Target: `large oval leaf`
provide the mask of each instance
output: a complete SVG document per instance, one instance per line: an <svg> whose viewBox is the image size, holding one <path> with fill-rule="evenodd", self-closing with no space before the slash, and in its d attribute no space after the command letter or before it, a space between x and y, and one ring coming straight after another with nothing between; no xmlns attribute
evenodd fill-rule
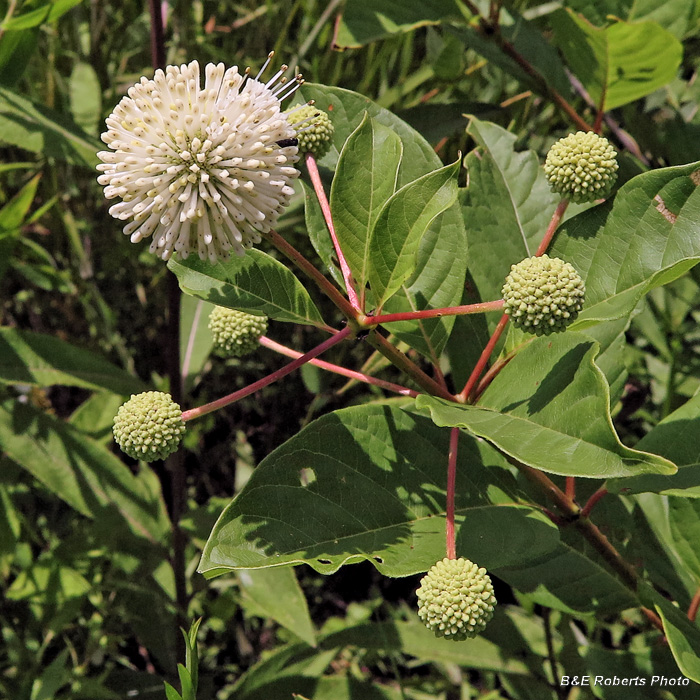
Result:
<svg viewBox="0 0 700 700"><path fill-rule="evenodd" d="M613 428L609 410L609 390L603 374L593 361L600 350L598 344L577 333L565 333L556 337L536 339L517 355L496 378L477 405L460 405L425 395L418 396L417 406L429 409L433 419L439 426L460 426L490 441L505 453L530 466L548 472L564 475L604 478L644 473L673 473L676 468L671 462L659 456L627 448L620 441Z"/></svg>
<svg viewBox="0 0 700 700"><path fill-rule="evenodd" d="M172 258L167 265L177 276L183 292L217 305L231 308L259 315L266 315L274 320L318 326L325 326L318 310L303 285L287 267L262 251L251 249L243 256L234 256L227 262L220 261L213 265L193 256L183 261Z"/></svg>
<svg viewBox="0 0 700 700"><path fill-rule="evenodd" d="M389 405L369 405L337 411L318 419L263 460L247 484L219 518L205 547L199 571L210 577L229 570L306 563L322 573L334 573L340 566L369 559L384 575L403 576L424 571L445 554L445 496L449 431L438 429L430 420ZM558 531L534 509L512 505L517 491L510 473L492 466L493 450L463 434L460 445L457 484L457 552L488 568L524 562L549 552L558 542Z"/></svg>

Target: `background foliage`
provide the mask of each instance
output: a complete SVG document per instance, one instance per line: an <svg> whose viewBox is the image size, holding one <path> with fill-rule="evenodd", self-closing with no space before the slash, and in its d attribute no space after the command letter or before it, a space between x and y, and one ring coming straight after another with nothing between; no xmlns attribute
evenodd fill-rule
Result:
<svg viewBox="0 0 700 700"><path fill-rule="evenodd" d="M698 627L685 614L700 587L697 431L700 417L698 358L699 240L697 72L700 7L696 0L478 3L413 1L171 2L167 7L167 62L212 61L258 68L271 48L308 78L301 95L329 110L335 124L334 146L320 164L351 266L386 313L497 299L509 265L533 253L556 206L539 165L554 139L594 122L601 104L604 129L621 152L620 187L614 198L599 206L571 206L551 252L573 262L587 281L586 309L571 332L529 344L486 391L479 406L454 407L434 398L388 400L309 366L243 401L193 423L185 440L186 500L176 538L170 521L179 486L162 465L135 464L111 445L111 418L130 392L168 388L166 266L121 236L93 172L103 121L129 85L151 70L148 8L142 2L0 2L0 175L0 585L0 695L19 699L164 697L163 679L188 694L177 664L199 639L199 698L311 698L574 698L555 678L564 675L685 676L700 682ZM172 262L183 289L179 343L188 405L200 405L280 367L280 358L265 350L243 361L211 359L206 319L212 301L265 311L273 320L270 336L295 348L311 348L341 316L314 288L299 284L271 249L219 266ZM500 604L485 634L464 644L437 640L416 620L414 591L420 574L441 556L448 429L435 426L462 426L458 480L458 551L491 570ZM557 528L543 510L548 504L503 456L552 473L559 486L574 474L581 504L605 481L609 492L592 513L596 524L639 574L635 594L573 528ZM452 388L462 387L497 319L491 315L394 324L395 339L417 362L439 362ZM339 277L321 217L305 180L280 223L279 232ZM408 197L391 200L403 215L409 200L440 192L426 236L406 234L407 255L397 257L383 201L417 180ZM366 361L387 380L405 381L360 342L336 347L328 359L356 368ZM353 211L348 203L366 181L347 177L361 168L381 174L375 206ZM657 688L646 684L635 697L691 699L696 687ZM177 536L184 544L187 610L179 610ZM266 509L282 484L288 486L288 506L274 522ZM577 697L628 698L627 689L599 687ZM665 642L639 607L655 610L664 622ZM177 627L201 616L203 621L184 644ZM519 347L524 337L511 329L501 352ZM260 274L278 281L267 290L254 286ZM310 566L268 568L271 558ZM196 568L209 574L236 571L207 581Z"/></svg>

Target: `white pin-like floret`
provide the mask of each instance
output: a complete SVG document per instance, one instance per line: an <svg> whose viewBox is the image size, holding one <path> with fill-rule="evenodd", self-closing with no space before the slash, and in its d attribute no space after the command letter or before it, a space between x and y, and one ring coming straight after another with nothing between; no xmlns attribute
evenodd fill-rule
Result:
<svg viewBox="0 0 700 700"><path fill-rule="evenodd" d="M281 110L279 74L266 83L239 72L237 67L226 69L223 64L207 64L202 87L199 62L157 70L152 80L142 78L122 99L106 121L108 129L101 137L111 150L98 153L101 174L98 178L107 198L122 200L110 208L110 215L127 223L123 231L135 242L152 237L150 250L166 260L176 253L185 259L192 251L211 262L228 259L231 250L241 255L275 225L294 191L289 183L300 174L293 165L298 161L295 130ZM291 82L291 92L301 83L301 75Z"/></svg>

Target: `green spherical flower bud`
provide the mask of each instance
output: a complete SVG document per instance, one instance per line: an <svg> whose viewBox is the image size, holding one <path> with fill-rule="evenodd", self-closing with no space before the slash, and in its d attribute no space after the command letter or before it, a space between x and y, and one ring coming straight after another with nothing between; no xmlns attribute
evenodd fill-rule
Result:
<svg viewBox="0 0 700 700"><path fill-rule="evenodd" d="M547 155L544 170L552 190L575 202L590 202L608 196L617 178L618 163L616 159L617 153L607 139L592 132L579 131L559 140L552 146Z"/></svg>
<svg viewBox="0 0 700 700"><path fill-rule="evenodd" d="M114 420L113 433L116 441L124 452L134 458L149 462L159 459L164 459L178 448L186 429L180 406L174 402L170 394L154 391L150 391L133 396L120 407Z"/></svg>
<svg viewBox="0 0 700 700"><path fill-rule="evenodd" d="M334 131L334 126L327 113L311 105L307 105L300 108L294 108L285 113L288 121L293 128L297 129L298 149L299 153L312 152L316 158L321 158L329 151Z"/></svg>
<svg viewBox="0 0 700 700"><path fill-rule="evenodd" d="M255 351L259 344L259 338L267 332L268 320L266 316L258 316L227 308L216 306L210 314L208 326L213 335L215 352L224 357L242 357Z"/></svg>
<svg viewBox="0 0 700 700"><path fill-rule="evenodd" d="M462 558L454 560L445 558L435 564L421 580L421 586L417 591L419 616L426 626L434 632L436 636L458 641L474 637L485 629L487 623L491 620L496 602L491 581L484 568L480 568L468 559Z"/></svg>
<svg viewBox="0 0 700 700"><path fill-rule="evenodd" d="M560 332L573 322L582 308L585 291L584 282L572 265L557 258L551 258L546 255L528 258L512 266L503 286L504 312L509 315L515 326L536 335L547 335L554 332Z"/></svg>

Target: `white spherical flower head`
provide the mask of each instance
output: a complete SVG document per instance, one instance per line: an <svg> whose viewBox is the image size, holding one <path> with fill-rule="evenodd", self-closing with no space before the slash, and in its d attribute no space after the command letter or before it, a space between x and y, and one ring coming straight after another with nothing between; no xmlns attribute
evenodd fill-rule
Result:
<svg viewBox="0 0 700 700"><path fill-rule="evenodd" d="M99 152L101 174L98 179L108 199L122 199L108 210L113 217L129 222L123 230L135 242L153 236L150 251L167 260L176 252L184 259L195 250L203 260L228 259L231 249L241 255L275 225L293 192L290 182L300 174L292 165L298 160L295 131L280 108L281 101L301 84L301 75L288 84L282 76L286 65L264 84L259 79L267 64L255 79L239 72L237 66L226 70L223 64L207 64L202 88L199 65L195 60L188 65L170 66L130 88L106 122L108 130L101 138L112 150Z"/></svg>

